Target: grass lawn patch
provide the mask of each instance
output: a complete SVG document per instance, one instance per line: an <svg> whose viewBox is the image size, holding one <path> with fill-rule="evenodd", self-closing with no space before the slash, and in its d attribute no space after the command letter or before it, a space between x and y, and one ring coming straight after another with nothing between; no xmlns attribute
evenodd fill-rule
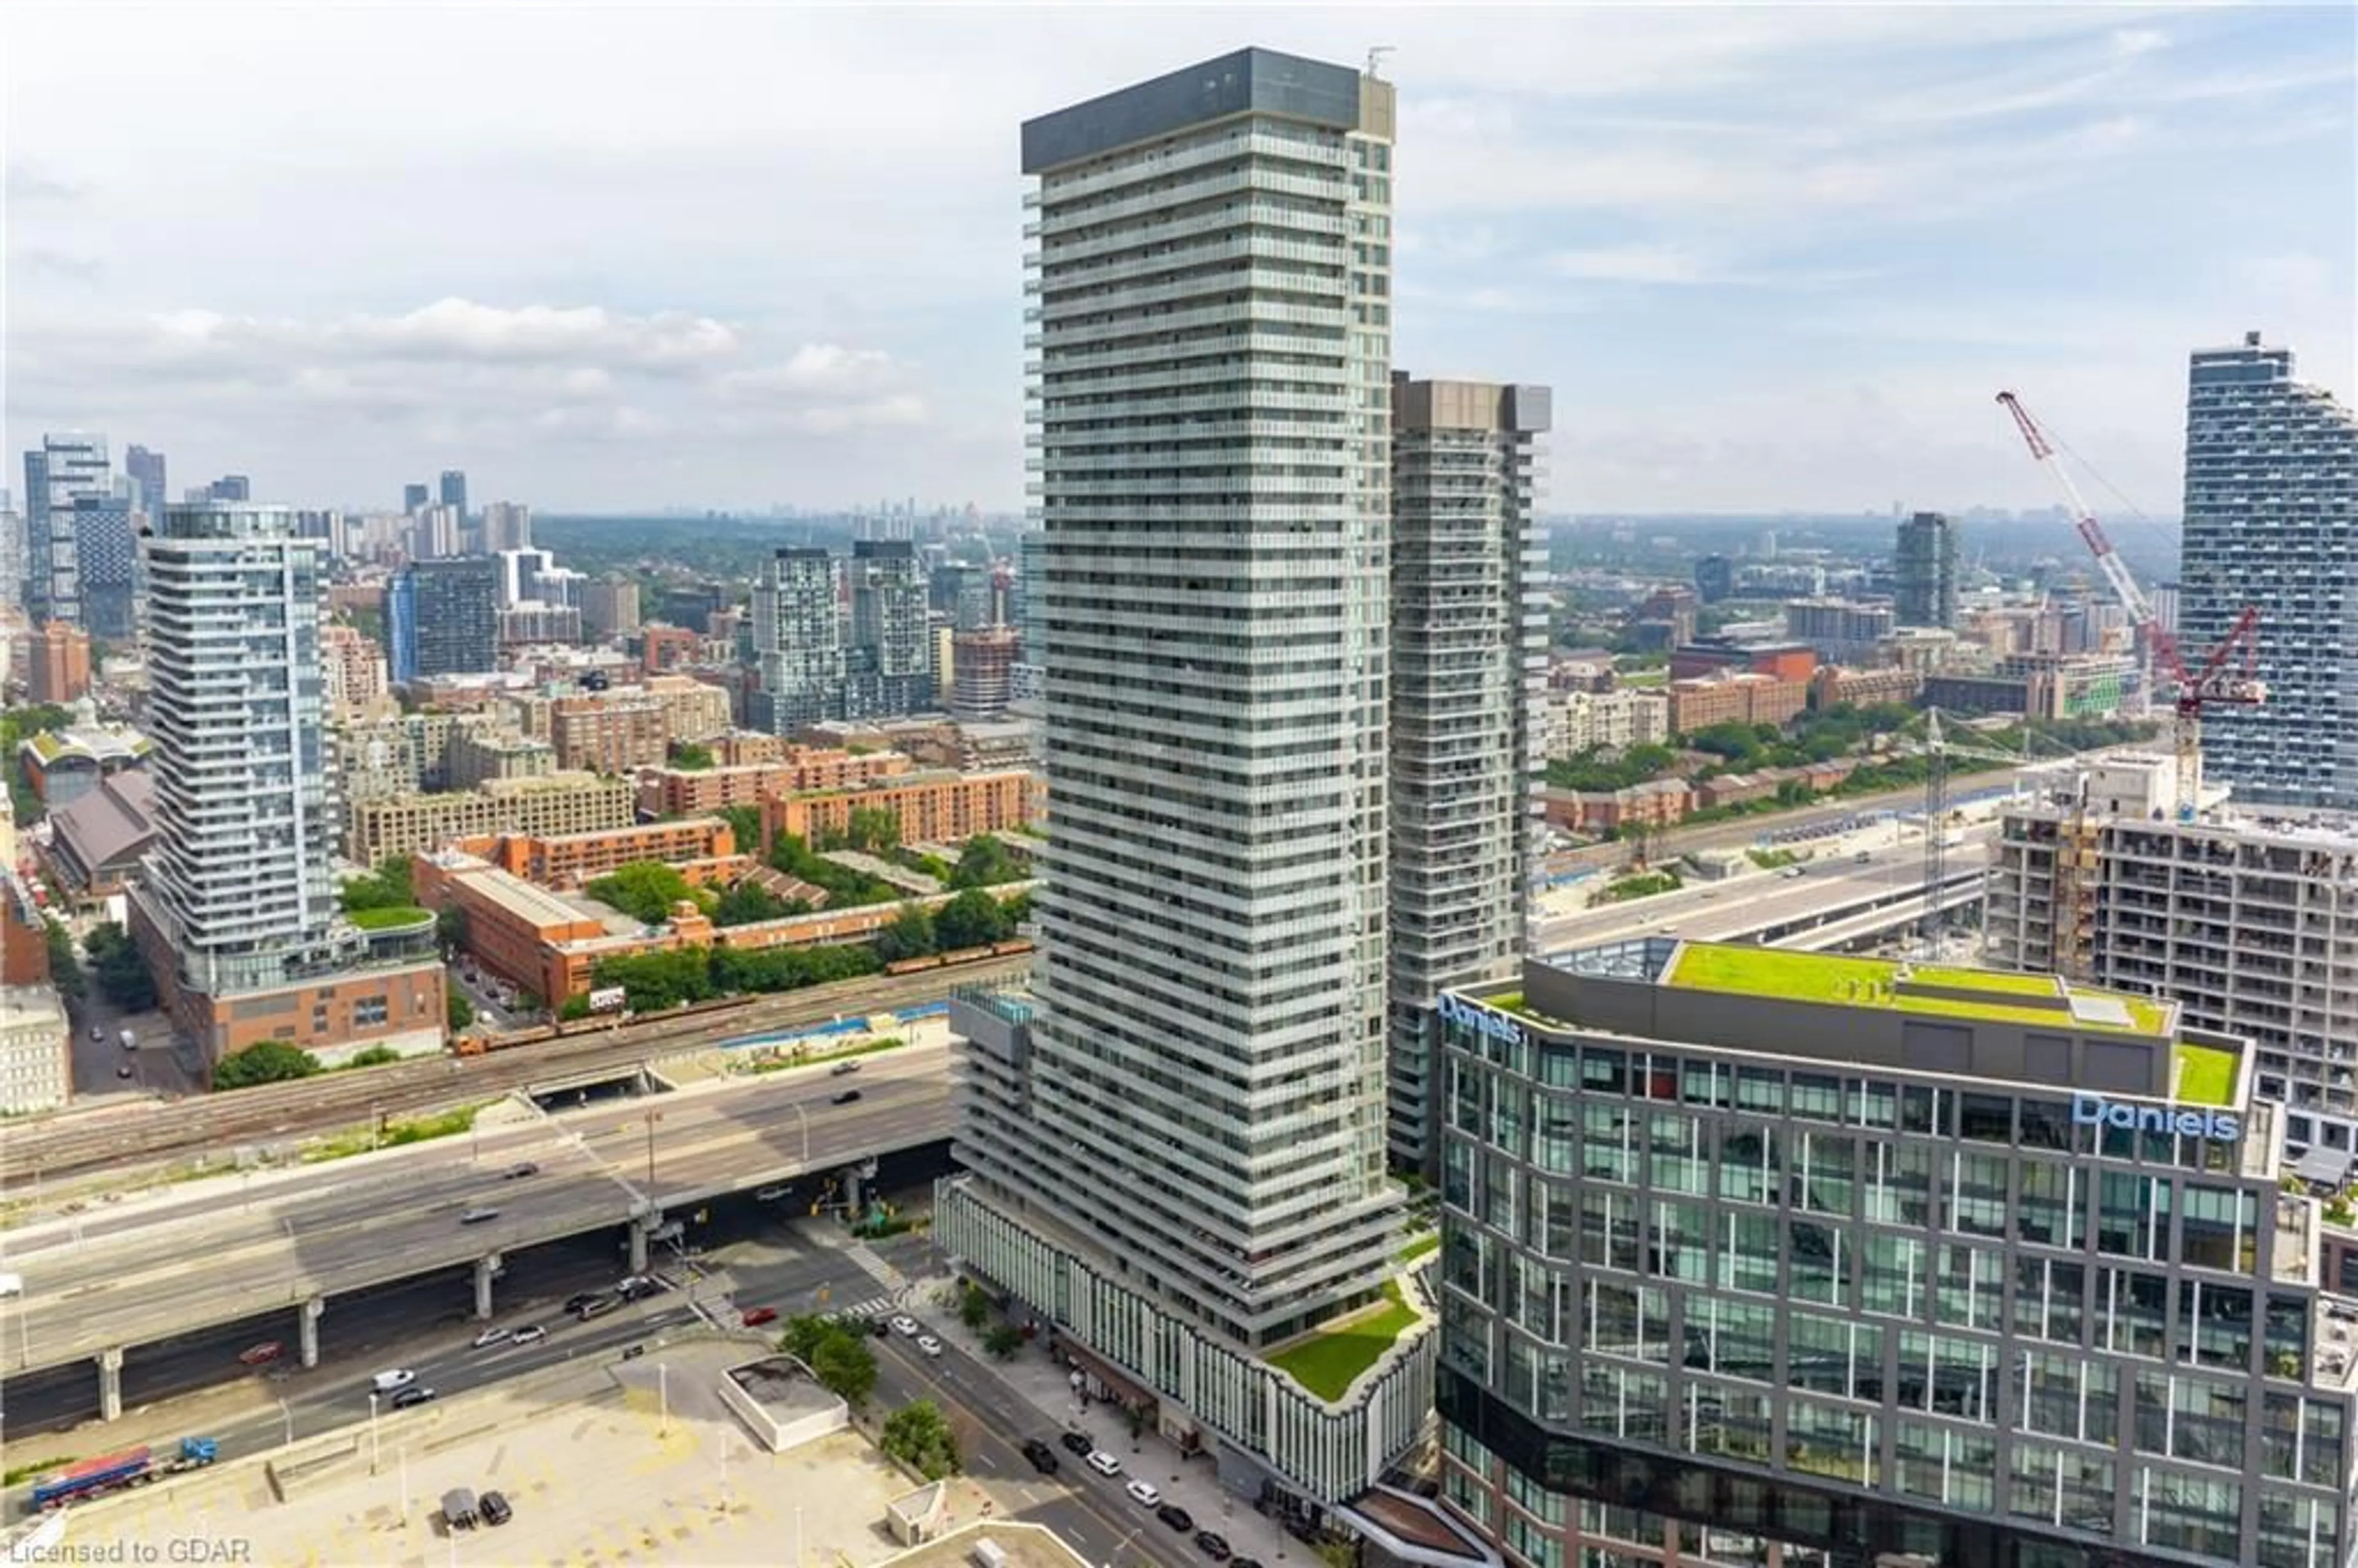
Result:
<svg viewBox="0 0 2358 1568"><path fill-rule="evenodd" d="M1397 1260L1404 1265L1412 1265L1422 1258L1435 1252L1440 1245L1440 1237L1437 1232L1425 1234L1411 1241L1397 1253Z"/></svg>
<svg viewBox="0 0 2358 1568"><path fill-rule="evenodd" d="M484 1106L466 1106L431 1117L412 1120L388 1122L380 1136L368 1128L340 1134L305 1149L299 1157L302 1163L314 1163L458 1135L469 1131Z"/></svg>
<svg viewBox="0 0 2358 1568"><path fill-rule="evenodd" d="M1901 994L1895 989L1901 966L1890 960L1753 946L1685 944L1661 983L1734 994L1887 1009L1918 1014L2053 1026L2062 1023L2095 1032L2161 1033L2167 1013L2151 1001L2115 993L2082 990L2072 993L2083 997L2104 996L2122 1004L2131 1021L2126 1026L2079 1020L2055 1009L2030 1006L2030 997L2056 995L2052 981L2041 977L1969 969L1931 968L1911 971L1911 978L1931 984L1983 992L1988 1000L1955 1000Z"/></svg>
<svg viewBox="0 0 2358 1568"><path fill-rule="evenodd" d="M2231 1106L2241 1057L2228 1051L2180 1043L2175 1046L2176 1098L2184 1103L2217 1108Z"/></svg>
<svg viewBox="0 0 2358 1568"><path fill-rule="evenodd" d="M353 925L364 930L384 930L415 925L428 925L434 924L436 917L431 911L416 906L390 906L361 909L350 912L347 917Z"/></svg>
<svg viewBox="0 0 2358 1568"><path fill-rule="evenodd" d="M1266 1358L1271 1366L1291 1377L1315 1396L1330 1401L1340 1398L1358 1377L1369 1368L1420 1319L1406 1303L1397 1281L1385 1283L1382 1302L1336 1327L1322 1330Z"/></svg>

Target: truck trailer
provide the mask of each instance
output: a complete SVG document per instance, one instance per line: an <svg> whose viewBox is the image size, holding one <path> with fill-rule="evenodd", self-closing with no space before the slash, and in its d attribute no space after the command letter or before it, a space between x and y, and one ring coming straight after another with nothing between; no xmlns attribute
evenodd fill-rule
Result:
<svg viewBox="0 0 2358 1568"><path fill-rule="evenodd" d="M208 1437L183 1437L172 1457L159 1458L146 1444L76 1464L51 1475L35 1487L30 1498L35 1509L47 1510L211 1465L218 1456L217 1440Z"/></svg>

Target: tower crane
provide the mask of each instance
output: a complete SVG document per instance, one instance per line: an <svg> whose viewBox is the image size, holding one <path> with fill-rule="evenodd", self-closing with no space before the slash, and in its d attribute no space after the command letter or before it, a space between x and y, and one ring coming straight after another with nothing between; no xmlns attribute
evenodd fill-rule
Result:
<svg viewBox="0 0 2358 1568"><path fill-rule="evenodd" d="M2134 633L2145 639L2160 668L2174 686L2177 811L2181 819L2190 817L2200 803L2200 729L2203 708L2213 704L2258 705L2266 701L2266 688L2254 672L2256 608L2246 605L2225 636L2190 669L2183 660L2175 635L2162 624L2059 459L2053 444L2012 391L2000 391L1996 399L2010 413L2034 460L2053 475L2081 537L2128 616ZM2239 650L2241 664L2230 667Z"/></svg>

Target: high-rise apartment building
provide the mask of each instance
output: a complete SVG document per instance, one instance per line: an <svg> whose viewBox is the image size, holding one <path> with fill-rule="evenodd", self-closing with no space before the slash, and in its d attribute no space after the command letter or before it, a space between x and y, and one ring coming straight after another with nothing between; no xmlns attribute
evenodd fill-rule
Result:
<svg viewBox="0 0 2358 1568"><path fill-rule="evenodd" d="M228 474L210 482L207 488L207 500L232 503L243 503L251 501L251 481L248 476L241 474Z"/></svg>
<svg viewBox="0 0 2358 1568"><path fill-rule="evenodd" d="M320 624L324 576L319 546L295 537L287 508L219 503L169 506L148 546L148 663L157 840L149 860L150 912L171 938L184 984L207 994L273 985L286 979L288 957L325 953L338 910L331 864L338 831L325 730Z"/></svg>
<svg viewBox="0 0 2358 1568"><path fill-rule="evenodd" d="M136 633L137 550L135 504L126 494L82 493L72 500L70 516L82 624L92 636L121 642L129 641Z"/></svg>
<svg viewBox="0 0 2358 1568"><path fill-rule="evenodd" d="M77 502L86 497L102 500L113 495L113 476L106 438L103 435L77 432L43 436L41 448L25 453L28 551L27 607L36 621L54 619L82 624L81 578L77 545Z"/></svg>
<svg viewBox="0 0 2358 1568"><path fill-rule="evenodd" d="M440 505L452 509L463 525L468 514L467 481L463 470L449 470L440 472L438 483L438 498Z"/></svg>
<svg viewBox="0 0 2358 1568"><path fill-rule="evenodd" d="M1392 393L1390 719L1390 1145L1394 1162L1424 1173L1437 1162L1436 1000L1443 990L1514 974L1522 954L1544 759L1533 717L1546 676L1545 545L1536 521L1542 437L1552 423L1547 387L1412 379L1396 374Z"/></svg>
<svg viewBox="0 0 2358 1568"><path fill-rule="evenodd" d="M394 578L386 594L386 626L394 682L399 685L438 676L477 674L497 669L501 579L498 561L481 557L413 562Z"/></svg>
<svg viewBox="0 0 2358 1568"><path fill-rule="evenodd" d="M1956 524L1942 513L1916 513L1898 525L1894 566L1894 593L1897 622L1902 626L1952 628L1956 622L1959 585L1959 542Z"/></svg>
<svg viewBox="0 0 2358 1568"><path fill-rule="evenodd" d="M1033 238L1031 417L1038 448L1045 655L1049 822L1033 995L958 1008L971 1073L960 1151L971 1174L944 1187L936 1227L944 1244L1058 1324L1059 1343L1148 1393L1164 1424L1216 1447L1229 1483L1329 1498L1357 1491L1412 1436L1426 1360L1413 1344L1330 1404L1256 1354L1370 1299L1391 1276L1401 1207L1385 1173L1386 628L1389 600L1391 85L1348 69L1249 49L1026 123L1022 140Z"/></svg>
<svg viewBox="0 0 2358 1568"><path fill-rule="evenodd" d="M928 581L913 543L905 540L856 539L849 566L850 633L846 649L844 715L850 719L869 719L908 715L937 707L928 615Z"/></svg>
<svg viewBox="0 0 2358 1568"><path fill-rule="evenodd" d="M425 509L432 501L432 492L428 486L422 483L408 483L404 486L404 514L413 515Z"/></svg>
<svg viewBox="0 0 2358 1568"><path fill-rule="evenodd" d="M9 504L0 504L0 614L27 608L27 578L29 568L30 541L27 535L24 514Z"/></svg>
<svg viewBox="0 0 2358 1568"><path fill-rule="evenodd" d="M410 530L409 551L414 559L426 560L455 558L465 553L463 520L456 509L445 504L425 506L413 515Z"/></svg>
<svg viewBox="0 0 2358 1568"><path fill-rule="evenodd" d="M750 697L752 727L774 734L787 734L841 716L845 665L837 560L824 548L783 546L764 566L752 594L752 623L760 686Z"/></svg>
<svg viewBox="0 0 2358 1568"><path fill-rule="evenodd" d="M1734 596L1736 578L1734 561L1726 555L1710 554L1698 558L1694 569L1694 587L1701 602L1706 605L1716 604Z"/></svg>
<svg viewBox="0 0 2358 1568"><path fill-rule="evenodd" d="M2206 772L2244 800L2358 811L2358 417L2324 389L2298 380L2291 349L2266 346L2255 331L2238 347L2196 351L2190 365L2179 633L2191 657L2223 638L2245 607L2257 607L2256 674L2269 687L2266 705L2213 707L2205 712L2202 742Z"/></svg>
<svg viewBox="0 0 2358 1568"><path fill-rule="evenodd" d="M2036 978L1653 938L1526 965L1521 980L1455 999L1444 1048L1450 1108L1443 1173L1442 1494L1528 1563L1759 1565L1771 1568L2341 1568L2358 1541L2349 1485L2357 1414L2348 1306L2323 1274L2318 1200L2286 1191L2277 1108L2254 1098L2246 1043L2190 1025L2176 1007Z"/></svg>
<svg viewBox="0 0 2358 1568"><path fill-rule="evenodd" d="M481 521L481 548L486 553L497 554L501 552L531 548L531 512L528 506L512 502L497 502L486 504Z"/></svg>
<svg viewBox="0 0 2358 1568"><path fill-rule="evenodd" d="M125 474L135 487L132 498L137 510L145 514L152 527L168 503L166 455L134 443L126 449L124 465Z"/></svg>
<svg viewBox="0 0 2358 1568"><path fill-rule="evenodd" d="M620 578L593 580L583 586L582 614L585 629L595 637L609 637L638 631L641 622L639 585L634 581Z"/></svg>
<svg viewBox="0 0 2358 1568"><path fill-rule="evenodd" d="M1999 968L2082 976L2096 983L2176 1001L2196 1024L2247 1037L2255 1049L2256 1094L2285 1104L2284 1136L2293 1153L2358 1153L2358 828L2212 808L2188 818L2178 810L2176 760L2167 755L2117 753L2040 771L2033 799L2007 806L1986 886L1984 925L1986 959Z"/></svg>

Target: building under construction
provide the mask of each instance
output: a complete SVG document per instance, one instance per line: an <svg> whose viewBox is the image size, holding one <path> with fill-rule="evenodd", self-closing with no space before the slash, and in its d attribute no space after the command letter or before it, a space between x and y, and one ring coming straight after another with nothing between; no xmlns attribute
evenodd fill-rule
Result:
<svg viewBox="0 0 2358 1568"><path fill-rule="evenodd" d="M2120 753L2047 770L2028 801L2007 807L1986 887L1985 959L1996 968L2048 973L2180 1001L2188 1023L2251 1039L2257 1055L2256 1092L2285 1106L2288 1150L2310 1156L2302 1173L2339 1184L2358 1148L2358 823L2345 818L2262 815L2228 810L2222 791L2204 791L2190 813L2180 809L2176 759L2158 753Z"/></svg>

